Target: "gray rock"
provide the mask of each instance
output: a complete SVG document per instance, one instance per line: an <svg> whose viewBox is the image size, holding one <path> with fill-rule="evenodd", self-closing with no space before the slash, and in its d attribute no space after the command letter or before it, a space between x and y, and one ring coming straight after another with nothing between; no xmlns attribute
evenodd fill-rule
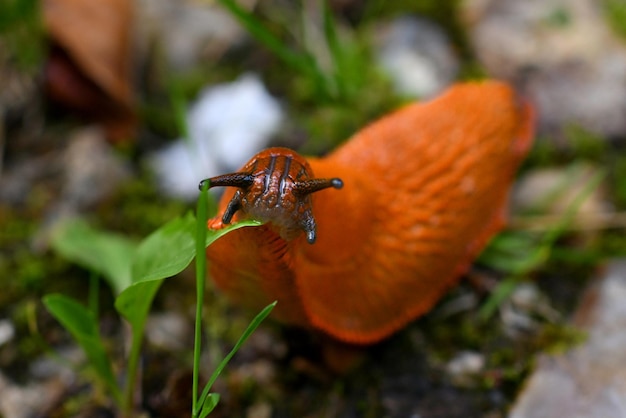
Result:
<svg viewBox="0 0 626 418"><path fill-rule="evenodd" d="M65 148L61 153L56 153L49 158L50 163L54 164L59 173L54 173L61 176L60 196L47 211L43 224L32 240L32 246L34 250L41 251L47 248L50 233L59 222L79 215L92 208L115 192L120 185L131 177L131 171L128 163L114 151L112 147L106 140L104 131L96 127L85 127L72 132ZM33 181L43 173L39 172L31 177Z"/></svg>
<svg viewBox="0 0 626 418"><path fill-rule="evenodd" d="M23 386L17 385L12 382L0 372L0 416L8 418L27 418L41 416L46 416L48 411L59 399L67 389L65 385L55 380L51 380L41 383L33 383Z"/></svg>
<svg viewBox="0 0 626 418"><path fill-rule="evenodd" d="M484 354L472 351L462 351L455 355L445 366L446 371L452 381L457 385L463 387L472 387L478 380L485 367L486 362Z"/></svg>
<svg viewBox="0 0 626 418"><path fill-rule="evenodd" d="M558 137L564 135L563 126L575 124L601 136L617 137L626 135L626 97L623 93L623 88L626 84L626 47L610 29L602 13L601 2L593 0L465 0L464 4L464 15L477 56L492 76L513 81L520 85L538 108L540 132Z"/></svg>
<svg viewBox="0 0 626 418"><path fill-rule="evenodd" d="M426 20L405 16L383 25L378 29L376 38L378 42L377 51L379 65L388 73L398 94L409 97L425 98L433 96L440 92L457 77L459 62L457 57L454 53L450 42L441 28Z"/></svg>
<svg viewBox="0 0 626 418"><path fill-rule="evenodd" d="M535 370L518 399L509 418L532 418L557 417L580 418L623 418L626 414L626 342L626 263L625 259L610 262L603 274L588 290L576 314L575 324L588 332L588 338L584 343L560 355L541 357Z"/></svg>
<svg viewBox="0 0 626 418"><path fill-rule="evenodd" d="M221 7L215 2L204 2L185 0L174 1L166 0L139 0L137 5L139 41L145 43L156 42L162 50L168 65L177 70L187 70L197 65L203 60L215 60L229 47L240 42L247 37L245 32L226 10ZM139 49L149 49L151 45L139 45ZM244 7L251 1L237 2Z"/></svg>
<svg viewBox="0 0 626 418"><path fill-rule="evenodd" d="M148 318L145 331L147 340L153 345L171 351L178 351L190 347L193 342L191 337L192 333L191 325L185 317L177 313L171 312L162 312L164 313L152 314Z"/></svg>
<svg viewBox="0 0 626 418"><path fill-rule="evenodd" d="M4 319L0 319L0 346L1 346L11 341L15 336L15 328L13 324L10 320Z"/></svg>
<svg viewBox="0 0 626 418"><path fill-rule="evenodd" d="M189 200L197 199L199 181L205 178L237 170L255 154L268 145L274 134L278 132L284 119L284 113L277 99L271 96L258 76L254 74L244 74L233 82L206 87L200 94L196 102L191 106L187 115L189 138L176 140L166 147L147 156L147 162L155 173L159 186L164 193L173 197Z"/></svg>

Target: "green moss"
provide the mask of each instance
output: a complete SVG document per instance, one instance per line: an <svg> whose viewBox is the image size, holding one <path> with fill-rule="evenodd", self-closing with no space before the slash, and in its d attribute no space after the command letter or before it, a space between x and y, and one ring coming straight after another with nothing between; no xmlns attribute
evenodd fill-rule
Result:
<svg viewBox="0 0 626 418"><path fill-rule="evenodd" d="M145 176L128 181L118 190L114 196L98 208L98 218L106 229L123 232L131 236L143 237L155 230L170 220L192 209L191 205L185 202L174 200L160 194L151 181Z"/></svg>
<svg viewBox="0 0 626 418"><path fill-rule="evenodd" d="M626 0L604 0L603 4L605 15L612 29L620 36L626 40Z"/></svg>
<svg viewBox="0 0 626 418"><path fill-rule="evenodd" d="M24 213L5 208L0 213L0 224L7 227L0 236L0 285L3 289L0 293L0 307L6 307L21 303L23 299L30 295L42 294L45 289L61 285L54 279L68 270L68 264L48 253L34 250L31 241L35 232L39 231L39 221L24 217Z"/></svg>
<svg viewBox="0 0 626 418"><path fill-rule="evenodd" d="M558 28L564 28L570 25L572 20L572 17L568 9L564 7L556 7L545 17L544 22L547 26Z"/></svg>
<svg viewBox="0 0 626 418"><path fill-rule="evenodd" d="M5 48L9 55L19 68L25 71L33 72L37 70L43 59L44 46L43 41L43 30L40 13L41 8L38 0L3 0L0 4L0 52Z"/></svg>
<svg viewBox="0 0 626 418"><path fill-rule="evenodd" d="M622 209L626 208L626 157L621 153L615 153L612 162L612 169L609 175L609 182L611 186L612 195L617 206Z"/></svg>
<svg viewBox="0 0 626 418"><path fill-rule="evenodd" d="M579 345L585 341L587 336L586 333L575 327L567 325L551 324L547 324L536 337L535 342L538 348L545 352L552 354L561 354Z"/></svg>
<svg viewBox="0 0 626 418"><path fill-rule="evenodd" d="M601 254L605 258L622 257L626 257L626 236L622 229L617 229L611 230L605 232L597 244L596 250L598 254Z"/></svg>
<svg viewBox="0 0 626 418"><path fill-rule="evenodd" d="M569 146L571 154L576 156L576 158L589 160L598 161L606 155L607 149L607 140L577 124L571 124L566 127L565 133L567 142Z"/></svg>
<svg viewBox="0 0 626 418"><path fill-rule="evenodd" d="M604 161L606 159L609 146L607 140L577 124L568 124L563 131L562 138L558 139L551 137L541 137L537 138L526 162L529 166L550 166L566 164L574 161L583 160L598 162Z"/></svg>

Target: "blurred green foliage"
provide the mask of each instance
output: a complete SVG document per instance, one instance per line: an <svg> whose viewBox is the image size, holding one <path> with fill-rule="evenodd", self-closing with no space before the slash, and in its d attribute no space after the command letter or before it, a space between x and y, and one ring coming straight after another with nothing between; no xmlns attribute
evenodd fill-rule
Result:
<svg viewBox="0 0 626 418"><path fill-rule="evenodd" d="M605 14L611 26L616 33L623 38L626 39L626 0L604 0L603 3Z"/></svg>
<svg viewBox="0 0 626 418"><path fill-rule="evenodd" d="M42 60L44 47L43 40L43 30L42 26L40 4L39 0L1 0L0 5L0 41L9 53L9 56L14 59L18 67L24 70L30 70L38 68Z"/></svg>

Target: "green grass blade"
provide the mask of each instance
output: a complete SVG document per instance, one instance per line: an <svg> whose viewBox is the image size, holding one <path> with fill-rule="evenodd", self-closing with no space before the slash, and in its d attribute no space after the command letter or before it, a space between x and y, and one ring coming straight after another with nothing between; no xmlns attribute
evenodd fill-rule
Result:
<svg viewBox="0 0 626 418"><path fill-rule="evenodd" d="M180 86L176 80L172 80L169 85L169 99L174 112L176 126L180 135L190 146L191 143L187 121L188 107Z"/></svg>
<svg viewBox="0 0 626 418"><path fill-rule="evenodd" d="M50 294L43 297L43 302L48 310L67 330L84 350L90 363L103 383L111 392L116 402L121 403L121 393L116 381L109 358L106 353L98 328L98 323L91 311L76 301L66 296L58 294Z"/></svg>
<svg viewBox="0 0 626 418"><path fill-rule="evenodd" d="M210 389L223 370L234 355L261 323L271 312L277 304L276 301L265 307L254 319L253 319L228 355L222 360L214 372L205 386L198 402L201 410L209 395ZM196 416L198 411L194 411L194 415Z"/></svg>
<svg viewBox="0 0 626 418"><path fill-rule="evenodd" d="M132 264L132 271L133 283L162 279L173 276L179 273L189 265L195 256L196 252L195 238L196 234L196 223L194 215L189 213L183 217L177 218L169 222L146 238L139 246ZM212 242L230 231L245 226L257 226L261 224L256 221L243 221L218 231L207 231L206 246Z"/></svg>
<svg viewBox="0 0 626 418"><path fill-rule="evenodd" d="M198 386L200 370L201 344L202 314L202 309L204 298L204 294L207 266L206 256L196 257L196 310L195 319L194 342L193 374L192 383L192 413L197 410L198 390ZM206 224L208 215L208 207L207 203L208 193L208 185L205 181L202 186L198 200L197 209L196 255L204 253L207 232L207 228Z"/></svg>
<svg viewBox="0 0 626 418"><path fill-rule="evenodd" d="M189 213L187 215L172 220L151 234L144 240L140 244L132 264L132 275L133 283L162 279L172 276L180 272L189 265L195 254L195 243L194 239L195 221L193 214Z"/></svg>
<svg viewBox="0 0 626 418"><path fill-rule="evenodd" d="M288 66L311 79L319 90L328 96L326 79L312 55L306 52L295 52L287 45L266 28L264 24L251 13L240 7L235 0L219 0L219 3L226 8L255 39L266 47Z"/></svg>
<svg viewBox="0 0 626 418"><path fill-rule="evenodd" d="M598 187L607 174L606 170L599 170L585 185L579 193L575 197L564 213L560 221L552 228L546 232L543 239L544 245L551 245L568 229L581 206L587 199Z"/></svg>
<svg viewBox="0 0 626 418"><path fill-rule="evenodd" d="M257 41L261 43L279 57L282 61L296 69L308 71L307 67L310 63L310 58L305 55L296 53L287 47L279 38L274 35L251 13L242 8L233 0L218 0L244 27Z"/></svg>
<svg viewBox="0 0 626 418"><path fill-rule="evenodd" d="M325 39L331 54L333 61L333 78L338 97L346 99L346 84L344 79L346 67L345 52L342 47L337 33L336 26L337 24L332 13L328 0L323 0L323 24Z"/></svg>
<svg viewBox="0 0 626 418"><path fill-rule="evenodd" d="M525 252L520 252L521 255L518 260L509 264L512 268L509 272L509 276L501 281L482 306L479 313L480 317L485 320L492 316L500 305L513 291L522 278L546 263L550 256L553 248L556 242L567 230L579 209L592 192L597 188L606 175L606 171L602 170L593 176L576 196L567 208L559 221L542 235L537 244L531 247L530 245ZM504 242L515 245L514 240L510 239ZM523 243L522 240L515 244ZM530 240L526 243L530 244Z"/></svg>
<svg viewBox="0 0 626 418"><path fill-rule="evenodd" d="M486 320L490 318L497 310L502 303L509 298L521 280L516 276L508 276L501 280L480 308L479 313L479 318Z"/></svg>

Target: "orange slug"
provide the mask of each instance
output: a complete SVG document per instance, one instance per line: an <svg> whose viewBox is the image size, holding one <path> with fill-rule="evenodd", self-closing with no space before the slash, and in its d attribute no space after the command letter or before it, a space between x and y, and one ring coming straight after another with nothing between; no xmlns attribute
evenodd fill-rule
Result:
<svg viewBox="0 0 626 418"><path fill-rule="evenodd" d="M278 299L274 317L286 323L318 330L342 342L363 345L375 343L389 336L432 308L448 288L457 282L489 240L504 224L509 190L518 167L532 144L534 120L532 108L518 99L510 87L500 81L456 84L432 101L407 105L365 128L328 156L306 159L286 148L271 148L256 155L239 172L207 179L209 186L229 186L220 203L219 215L208 222L208 228L217 229L234 220L252 218L268 222L261 226L239 229L221 238L207 249L213 279L219 288L235 302L257 310Z"/></svg>

